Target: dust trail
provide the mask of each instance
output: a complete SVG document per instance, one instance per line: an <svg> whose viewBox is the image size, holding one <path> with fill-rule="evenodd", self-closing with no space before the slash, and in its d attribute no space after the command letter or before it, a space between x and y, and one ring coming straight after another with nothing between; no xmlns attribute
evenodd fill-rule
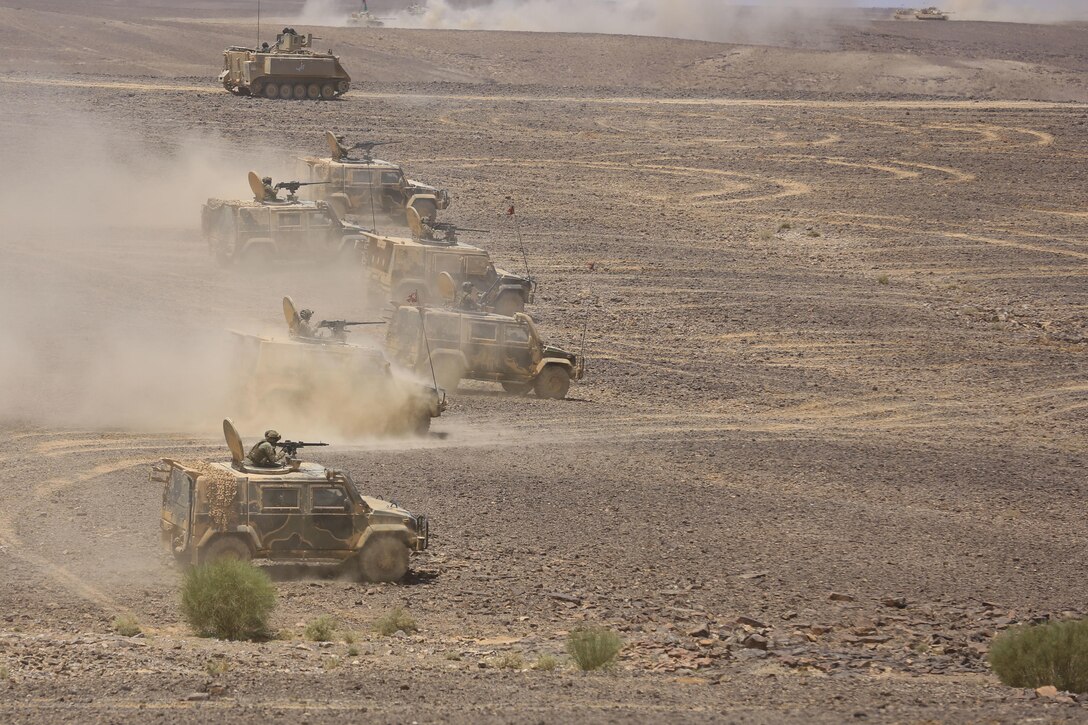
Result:
<svg viewBox="0 0 1088 725"><path fill-rule="evenodd" d="M1034 2L1028 2L1024 0L948 0L943 3L936 3L944 9L953 12L953 20L973 20L1030 23L1054 23L1080 21L1088 21L1088 3L1083 0L1038 0Z"/></svg>

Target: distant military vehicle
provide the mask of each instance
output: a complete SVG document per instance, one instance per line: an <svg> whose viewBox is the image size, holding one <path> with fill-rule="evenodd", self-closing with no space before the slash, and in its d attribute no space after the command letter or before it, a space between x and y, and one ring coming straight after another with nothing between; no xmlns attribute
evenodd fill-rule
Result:
<svg viewBox="0 0 1088 725"><path fill-rule="evenodd" d="M387 331L386 348L394 361L423 375L432 370L439 385L454 391L462 378L500 383L507 392L523 394L533 389L542 398L563 399L567 393L571 382L584 376L584 358L542 341L532 320L522 312L511 317L483 312L404 305L397 308Z"/></svg>
<svg viewBox="0 0 1088 725"><path fill-rule="evenodd" d="M920 20L948 20L950 14L935 7L927 7L915 13L915 17Z"/></svg>
<svg viewBox="0 0 1088 725"><path fill-rule="evenodd" d="M271 47L265 42L260 48L233 46L224 51L224 69L218 77L225 89L236 95L250 95L268 98L326 100L343 95L350 89L350 77L331 50L323 53L312 50L313 35L301 35L292 28L284 28Z"/></svg>
<svg viewBox="0 0 1088 725"><path fill-rule="evenodd" d="M371 13L368 6L367 0L361 0L362 9L360 11L352 12L347 22L352 25L367 27L384 27L384 21Z"/></svg>
<svg viewBox="0 0 1088 725"><path fill-rule="evenodd" d="M894 12L893 17L896 20L909 20L914 19L915 14L917 11L912 8L901 8L903 9L898 9Z"/></svg>
<svg viewBox="0 0 1088 725"><path fill-rule="evenodd" d="M349 474L297 459L297 450L307 444L287 440L278 444L287 454L282 466L260 467L246 461L243 443L229 418L222 423L231 462L186 464L173 459L162 459L152 467L149 480L163 484L160 532L162 543L184 567L223 559L338 562L367 582L396 582L408 572L410 553L426 550L429 542L429 525L426 516L416 515L388 501L362 494Z"/></svg>
<svg viewBox="0 0 1088 725"><path fill-rule="evenodd" d="M293 424L313 429L330 430L346 436L427 434L433 418L440 416L447 406L445 391L394 369L379 348L353 344L346 342L346 328L354 324L344 320L313 322L299 313L290 297L284 297L283 313L288 325L289 338L283 339L233 332L234 347L231 367L236 377L233 386L235 408L246 421L256 424L263 420L290 417ZM424 380L434 383L429 373Z"/></svg>
<svg viewBox="0 0 1088 725"><path fill-rule="evenodd" d="M394 237L367 233L366 251L363 260L369 293L376 302L403 302L431 303L451 298L465 283L470 283L476 292L479 306L502 315L510 315L524 311L526 305L533 301L535 286L534 280L495 267L485 250L458 241L458 231L480 231L462 229L451 224L434 222L426 225L410 208L408 213L415 238Z"/></svg>
<svg viewBox="0 0 1088 725"><path fill-rule="evenodd" d="M327 261L344 258L355 260L361 255L366 239L364 229L341 220L327 202L300 201L297 197L297 191L311 182L283 182L273 185L268 177L263 180L250 171L249 183L254 196L252 200L231 200L209 199L202 207L202 233L216 259L225 265L238 261L248 264L262 264L277 259ZM286 189L288 195L282 201L279 197L280 189Z"/></svg>
<svg viewBox="0 0 1088 725"><path fill-rule="evenodd" d="M448 208L450 201L449 192L407 178L400 166L372 157L373 148L389 142L362 142L350 146L330 131L326 131L326 142L330 151L330 157L307 157L300 159L306 167L308 180L317 184L308 190L310 199L329 201L341 217L359 219L369 226L377 213L389 217L402 226L407 224L406 208L414 208L422 219L433 219L438 211Z"/></svg>

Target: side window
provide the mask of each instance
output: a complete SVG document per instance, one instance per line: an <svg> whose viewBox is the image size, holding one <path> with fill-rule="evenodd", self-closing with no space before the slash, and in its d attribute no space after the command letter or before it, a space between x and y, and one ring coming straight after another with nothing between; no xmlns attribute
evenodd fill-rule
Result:
<svg viewBox="0 0 1088 725"><path fill-rule="evenodd" d="M428 314L426 317L426 330L429 339L451 341L459 344L460 338L460 317L455 315L436 315Z"/></svg>
<svg viewBox="0 0 1088 725"><path fill-rule="evenodd" d="M316 212L309 215L309 223L311 227L329 227L332 222L330 217L325 212Z"/></svg>
<svg viewBox="0 0 1088 725"><path fill-rule="evenodd" d="M277 220L279 228L296 228L301 227L302 221L300 212L285 212L277 215Z"/></svg>
<svg viewBox="0 0 1088 725"><path fill-rule="evenodd" d="M367 168L362 170L351 170L351 183L355 185L371 185L371 171Z"/></svg>
<svg viewBox="0 0 1088 725"><path fill-rule="evenodd" d="M391 171L387 171L381 173L381 183L384 185L397 185L399 182L399 173Z"/></svg>
<svg viewBox="0 0 1088 725"><path fill-rule="evenodd" d="M436 254L434 257L434 274L437 275L443 272L448 272L456 281L461 273L461 256L454 254Z"/></svg>
<svg viewBox="0 0 1088 725"><path fill-rule="evenodd" d="M342 487L334 486L311 487L312 497L312 512L317 513L343 513L349 510L350 500Z"/></svg>
<svg viewBox="0 0 1088 725"><path fill-rule="evenodd" d="M529 338L528 330L524 327L520 326L505 326L505 339L507 343L521 345L528 344Z"/></svg>
<svg viewBox="0 0 1088 725"><path fill-rule="evenodd" d="M498 330L498 326L494 323L472 323L470 326L470 339L476 341L493 342L497 340Z"/></svg>
<svg viewBox="0 0 1088 725"><path fill-rule="evenodd" d="M300 489L293 487L285 487L263 486L261 492L261 507L263 511L297 511L301 510L300 501Z"/></svg>
<svg viewBox="0 0 1088 725"><path fill-rule="evenodd" d="M489 263L488 256L480 255L469 256L464 258L465 276L472 278L486 278L488 273Z"/></svg>

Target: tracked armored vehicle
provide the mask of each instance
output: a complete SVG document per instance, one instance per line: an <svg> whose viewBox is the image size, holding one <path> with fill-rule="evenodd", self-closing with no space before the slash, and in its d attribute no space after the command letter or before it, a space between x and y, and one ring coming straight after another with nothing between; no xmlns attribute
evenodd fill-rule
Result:
<svg viewBox="0 0 1088 725"><path fill-rule="evenodd" d="M233 381L234 409L245 422L258 426L262 420L290 418L294 424L313 430L331 430L340 435L351 437L367 435L388 436L424 435L429 431L432 419L440 416L447 406L445 391L435 386L430 376L424 381L393 368L380 348L350 343L346 338L347 321L337 320L313 324L299 313L290 297L284 297L283 312L289 331L287 339L233 332L232 370L237 378Z"/></svg>
<svg viewBox="0 0 1088 725"><path fill-rule="evenodd" d="M932 20L945 21L949 19L949 14L936 7L928 7L915 12L915 17L919 20Z"/></svg>
<svg viewBox="0 0 1088 725"><path fill-rule="evenodd" d="M160 532L162 544L183 567L224 559L323 562L336 563L366 582L396 582L407 574L411 553L427 549L430 530L426 516L416 515L388 501L362 494L349 474L297 459L297 449L302 445L287 440L282 445L288 454L281 465L270 467L257 466L245 458L244 444L230 419L223 420L224 435L231 454L231 462L187 464L173 459L162 459L151 468L150 481L163 484Z"/></svg>
<svg viewBox="0 0 1088 725"><path fill-rule="evenodd" d="M305 167L305 177L316 184L308 189L308 198L329 202L341 217L361 220L365 225L371 225L378 213L402 226L407 224L406 210L413 207L422 219L434 219L437 211L450 207L449 192L407 178L402 168L396 164L373 158L372 151L383 142L365 142L349 146L330 131L326 131L325 137L330 153L329 157L305 157L300 160Z"/></svg>
<svg viewBox="0 0 1088 725"><path fill-rule="evenodd" d="M913 20L917 11L911 8L902 8L896 10L893 15L894 20Z"/></svg>
<svg viewBox="0 0 1088 725"><path fill-rule="evenodd" d="M273 45L263 44L261 49L235 46L224 51L224 69L218 77L225 89L236 95L251 95L274 99L331 99L341 96L350 89L351 78L331 50L324 53L312 50L313 35L300 35L292 28L284 28Z"/></svg>

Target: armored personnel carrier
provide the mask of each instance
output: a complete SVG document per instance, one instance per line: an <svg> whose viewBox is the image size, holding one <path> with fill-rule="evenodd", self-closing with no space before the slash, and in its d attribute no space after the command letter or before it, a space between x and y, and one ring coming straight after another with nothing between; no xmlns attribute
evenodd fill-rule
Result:
<svg viewBox="0 0 1088 725"><path fill-rule="evenodd" d="M361 0L361 11L352 12L348 19L348 25L367 27L384 27L385 23L370 11L368 5L367 0Z"/></svg>
<svg viewBox="0 0 1088 725"><path fill-rule="evenodd" d="M917 11L912 8L902 8L896 10L893 15L894 20L913 20Z"/></svg>
<svg viewBox="0 0 1088 725"><path fill-rule="evenodd" d="M266 42L259 48L233 46L224 51L224 69L218 77L225 89L236 95L262 96L271 99L332 99L349 91L351 79L336 55L329 51L322 53L312 49L313 35L301 35L292 28L284 28L271 47Z"/></svg>
<svg viewBox="0 0 1088 725"><path fill-rule="evenodd" d="M209 199L202 207L201 222L202 232L211 252L220 264L228 265L238 261L251 266L265 264L273 260L328 261L345 258L356 261L365 243L364 229L341 220L329 204L322 201L302 201L297 198L297 191L310 182L283 182L273 185L270 178L261 179L253 172L249 173L249 185L254 195L252 200L231 200ZM280 190L286 190L286 199L279 198Z"/></svg>
<svg viewBox="0 0 1088 725"><path fill-rule="evenodd" d="M300 160L306 168L305 174L310 182L317 182L309 192L309 198L329 202L341 217L365 220L363 224L371 224L375 215L380 214L403 226L407 223L406 210L413 207L422 219L434 219L437 211L449 208L450 200L448 192L407 178L402 168L395 164L372 157L373 149L384 142L364 142L348 146L345 141L327 130L325 136L330 153L330 157L305 157Z"/></svg>
<svg viewBox="0 0 1088 725"><path fill-rule="evenodd" d="M936 7L927 7L915 13L915 17L919 20L949 20L949 13L942 11Z"/></svg>
<svg viewBox="0 0 1088 725"><path fill-rule="evenodd" d="M399 304L407 301L422 304L452 299L456 292L467 284L473 288L477 306L501 315L510 315L524 311L526 305L533 301L535 286L533 280L496 267L485 250L460 242L457 236L458 231L472 231L444 223L423 223L412 208L408 212L413 238L388 236L366 233L367 241L363 262L369 293L375 303L393 302Z"/></svg>
<svg viewBox="0 0 1088 725"><path fill-rule="evenodd" d="M224 436L231 455L231 462L186 464L173 459L162 459L152 467L149 479L163 485L160 533L162 544L183 567L222 559L332 562L340 564L366 582L396 582L408 572L410 554L428 548L429 526L426 516L416 515L388 501L362 494L349 474L297 459L298 448L311 445L288 440L278 444L287 454L282 465L271 467L256 466L246 458L243 442L230 419L223 421Z"/></svg>
<svg viewBox="0 0 1088 725"><path fill-rule="evenodd" d="M346 340L346 329L354 324L344 320L313 322L305 310L299 313L290 297L284 297L283 310L289 333L287 339L232 332L234 345L231 357L235 408L246 422L257 424L263 420L289 417L294 424L317 430L330 430L348 437L368 435L389 436L424 435L429 431L432 419L440 416L447 406L445 390L393 368L380 348L351 343ZM425 380L433 383L429 373Z"/></svg>
<svg viewBox="0 0 1088 725"><path fill-rule="evenodd" d="M584 358L543 342L534 323L526 314L518 313L511 317L477 311L420 307L405 305L397 308L387 330L386 347L393 360L424 375L431 371L440 385L454 391L462 378L501 383L506 392L522 394L533 389L540 398L563 399L572 380L580 380L584 374Z"/></svg>

